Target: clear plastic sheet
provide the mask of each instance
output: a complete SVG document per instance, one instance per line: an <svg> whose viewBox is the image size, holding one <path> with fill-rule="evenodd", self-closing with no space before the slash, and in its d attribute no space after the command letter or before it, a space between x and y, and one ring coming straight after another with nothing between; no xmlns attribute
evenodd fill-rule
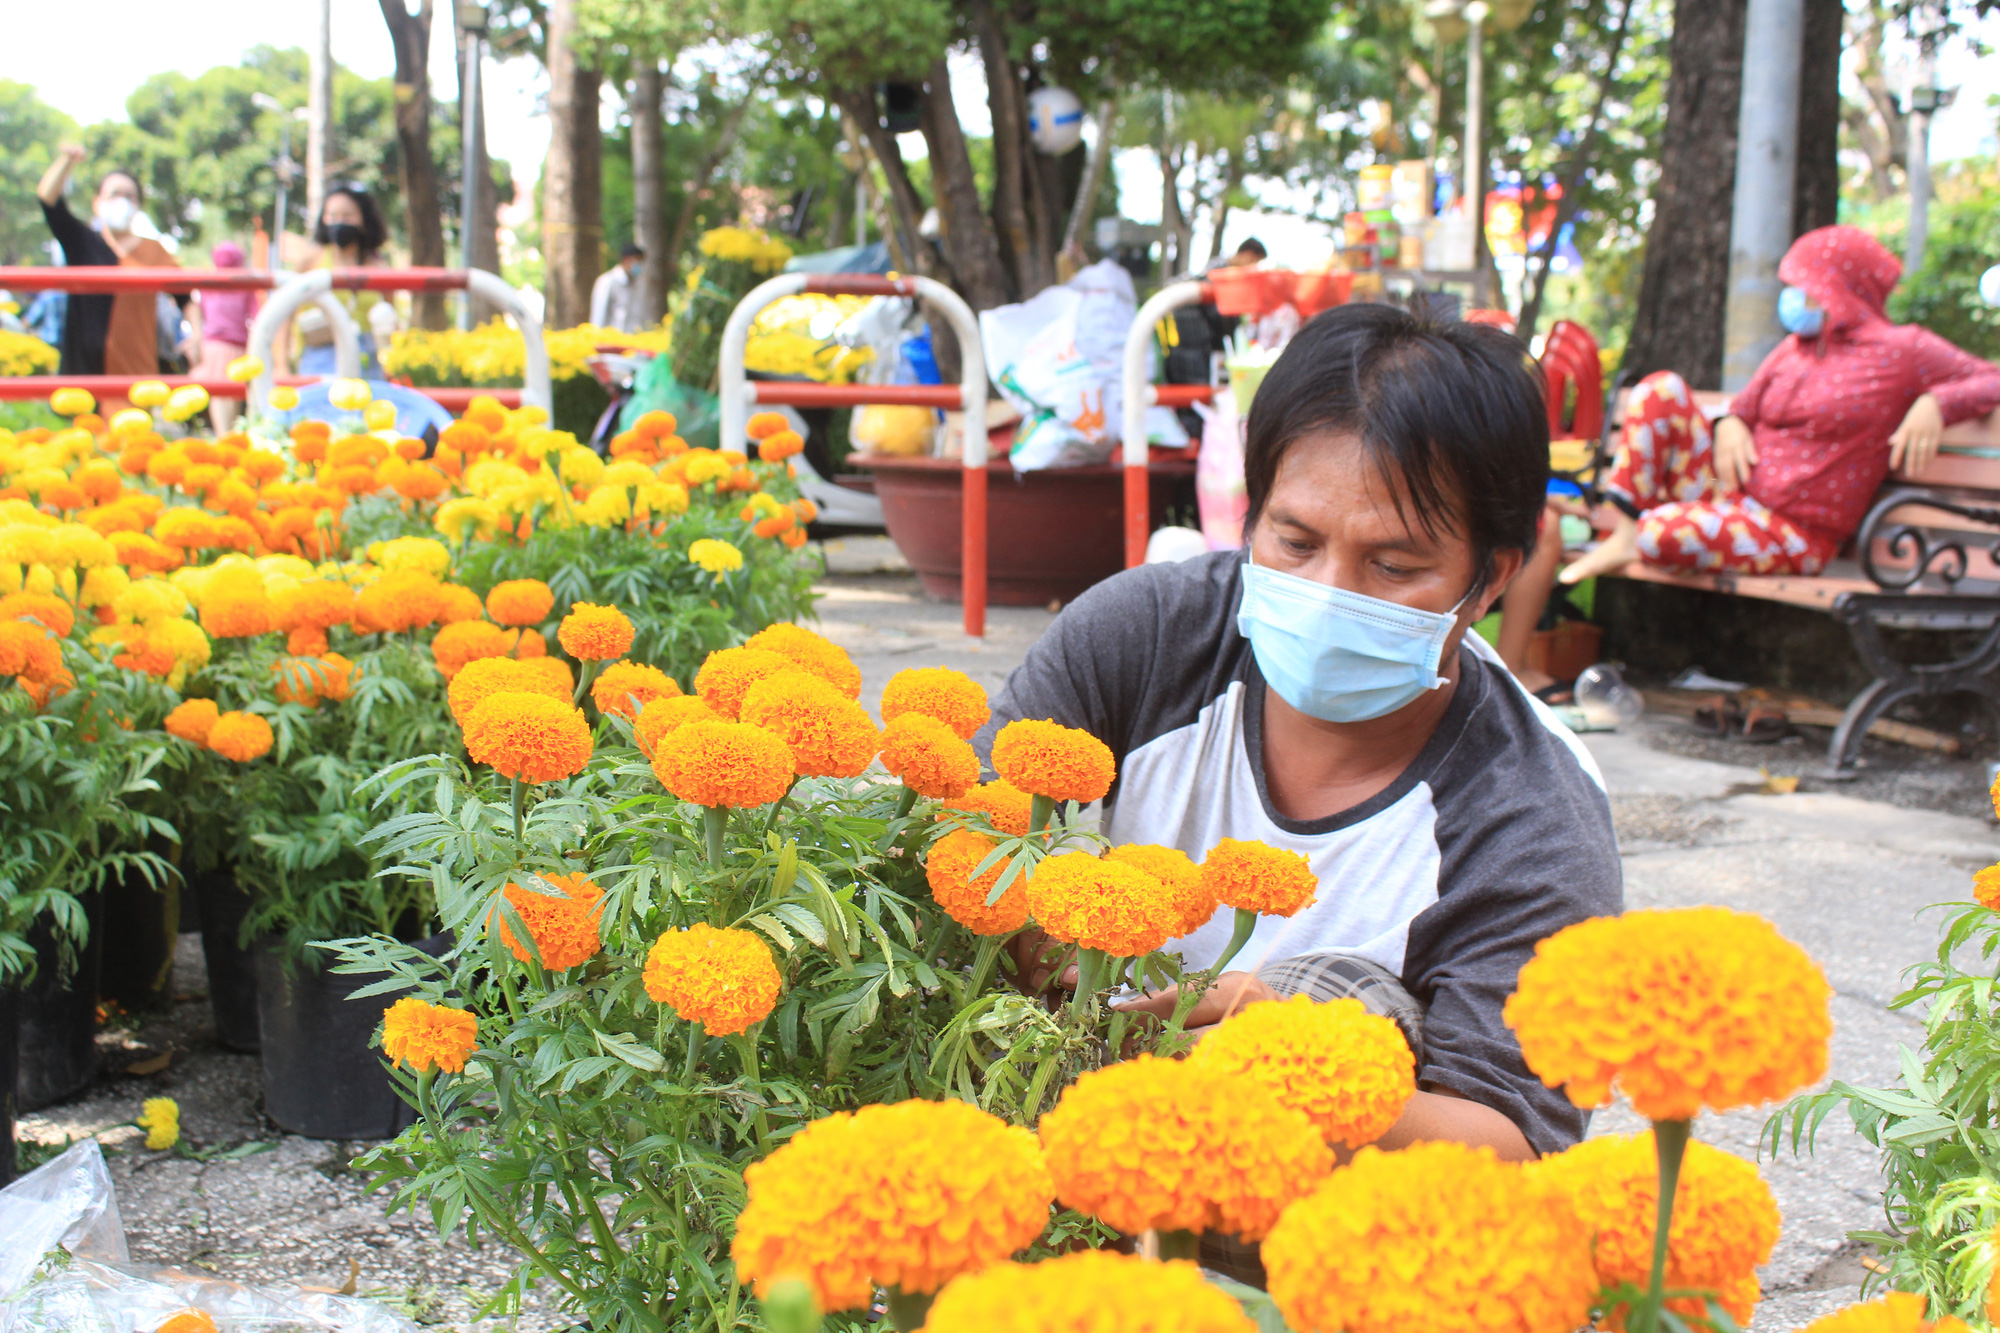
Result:
<svg viewBox="0 0 2000 1333"><path fill-rule="evenodd" d="M110 1178L97 1143L85 1140L0 1192L0 1333L154 1333L177 1316L197 1312L207 1315L219 1333L417 1333L415 1324L375 1301L285 1286L254 1286L221 1280L207 1274L131 1264Z"/></svg>

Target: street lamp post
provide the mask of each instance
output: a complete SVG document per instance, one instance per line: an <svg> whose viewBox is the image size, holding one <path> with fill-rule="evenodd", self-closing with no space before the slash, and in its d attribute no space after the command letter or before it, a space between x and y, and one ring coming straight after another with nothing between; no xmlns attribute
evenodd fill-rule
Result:
<svg viewBox="0 0 2000 1333"><path fill-rule="evenodd" d="M307 114L303 109L290 110L270 94L256 93L251 98L253 105L281 116L281 135L280 156L275 166L277 185L272 233L272 255L269 266L274 270L283 269L282 238L288 215L288 196L295 165L291 156L291 124L293 119Z"/></svg>
<svg viewBox="0 0 2000 1333"><path fill-rule="evenodd" d="M1473 0L1465 6L1464 16L1469 26L1466 106L1465 117L1465 161L1463 170L1466 200L1474 235L1473 256L1477 276L1474 283L1475 296L1481 305L1491 305L1485 266L1479 262L1482 247L1484 190L1483 129L1483 43L1485 23L1492 10L1486 0Z"/></svg>
<svg viewBox="0 0 2000 1333"><path fill-rule="evenodd" d="M1929 160L1929 138L1933 114L1949 103L1949 95L1937 86L1935 37L1927 35L1920 40L1920 53L1908 98L1906 161L1909 193L1909 210L1904 261L1905 274L1915 273L1923 264L1927 244L1928 212L1932 196L1932 181Z"/></svg>
<svg viewBox="0 0 2000 1333"><path fill-rule="evenodd" d="M456 9L457 22L464 39L464 77L462 81L461 106L462 172L460 214L460 236L463 267L469 270L474 266L474 218L478 210L478 144L482 127L478 119L480 69L484 34L488 31L489 14L482 0L459 0ZM459 302L458 324L461 331L471 327L472 299L469 289Z"/></svg>

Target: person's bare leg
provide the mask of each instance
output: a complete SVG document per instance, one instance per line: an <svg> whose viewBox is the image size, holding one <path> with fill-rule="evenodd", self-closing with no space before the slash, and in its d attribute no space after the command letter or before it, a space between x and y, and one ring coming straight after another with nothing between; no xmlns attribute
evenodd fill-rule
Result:
<svg viewBox="0 0 2000 1333"><path fill-rule="evenodd" d="M1615 511L1615 526L1597 547L1563 569L1557 577L1562 584L1571 585L1597 575L1618 572L1639 558L1637 520L1621 511Z"/></svg>
<svg viewBox="0 0 2000 1333"><path fill-rule="evenodd" d="M1532 693L1555 682L1547 673L1533 669L1528 663L1528 651L1533 633L1546 606L1562 554L1560 514L1552 509L1546 516L1534 552L1503 594L1501 601L1502 616L1495 649L1519 681Z"/></svg>

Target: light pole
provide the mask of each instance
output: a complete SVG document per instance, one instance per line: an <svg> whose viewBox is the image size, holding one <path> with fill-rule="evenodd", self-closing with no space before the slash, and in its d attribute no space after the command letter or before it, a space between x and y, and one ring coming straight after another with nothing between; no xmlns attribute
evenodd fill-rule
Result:
<svg viewBox="0 0 2000 1333"><path fill-rule="evenodd" d="M281 138L280 155L275 167L277 184L272 235L272 254L270 266L273 270L283 270L282 239L288 214L288 193L295 166L291 156L291 124L293 119L307 114L301 109L289 109L269 94L255 93L251 98L253 105L281 116Z"/></svg>
<svg viewBox="0 0 2000 1333"><path fill-rule="evenodd" d="M460 212L460 236L463 267L469 270L474 266L474 223L481 183L478 179L478 144L483 127L478 118L480 69L484 36L488 29L489 14L482 0L459 0L456 6L457 22L464 40L461 104L462 173ZM462 331L471 328L472 300L469 289L459 302L458 325Z"/></svg>
<svg viewBox="0 0 2000 1333"><path fill-rule="evenodd" d="M1474 282L1475 299L1483 306L1491 304L1485 265L1480 263L1483 233L1483 99L1484 64L1483 57L1484 25L1492 10L1486 0L1472 0L1465 6L1464 16L1468 24L1468 55L1463 178L1473 232L1473 260L1477 276Z"/></svg>
<svg viewBox="0 0 2000 1333"><path fill-rule="evenodd" d="M1929 162L1929 137L1933 113L1950 103L1949 94L1937 86L1935 36L1927 35L1919 39L1920 53L1908 97L1906 161L1909 192L1909 213L1904 261L1904 274L1913 274L1922 267L1927 244L1928 211L1932 196L1932 181Z"/></svg>

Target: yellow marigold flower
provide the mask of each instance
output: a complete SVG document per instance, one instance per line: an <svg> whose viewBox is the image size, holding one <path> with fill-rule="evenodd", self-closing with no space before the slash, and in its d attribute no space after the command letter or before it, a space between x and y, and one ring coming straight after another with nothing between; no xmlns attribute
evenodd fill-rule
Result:
<svg viewBox="0 0 2000 1333"><path fill-rule="evenodd" d="M926 714L909 712L892 719L881 734L882 765L915 793L928 798L950 800L965 796L978 782L980 767L976 753L948 724Z"/></svg>
<svg viewBox="0 0 2000 1333"><path fill-rule="evenodd" d="M945 810L982 813L998 832L1015 836L1024 836L1030 831L1032 798L1002 779L974 787L962 797L945 802Z"/></svg>
<svg viewBox="0 0 2000 1333"><path fill-rule="evenodd" d="M683 693L676 681L652 665L620 660L603 669L592 686L592 697L601 712L636 720L638 713L655 700L678 697Z"/></svg>
<svg viewBox="0 0 2000 1333"><path fill-rule="evenodd" d="M1772 1193L1753 1164L1700 1141L1688 1142L1674 1201L1665 1279L1667 1288L1700 1290L1713 1294L1741 1326L1748 1327L1761 1293L1755 1270L1768 1260L1780 1232L1780 1214ZM1595 1137L1532 1165L1531 1173L1558 1187L1591 1234L1597 1277L1604 1286L1628 1283L1644 1288L1650 1276L1658 1201L1658 1172L1653 1133ZM1669 1302L1669 1308L1687 1317L1704 1314L1702 1301L1685 1297ZM1622 1306L1607 1313L1606 1326L1622 1330L1626 1311Z"/></svg>
<svg viewBox="0 0 2000 1333"><path fill-rule="evenodd" d="M273 747L275 738L271 727L261 716L241 711L231 711L220 714L208 731L206 743L211 750L235 762L248 762L267 754Z"/></svg>
<svg viewBox="0 0 2000 1333"><path fill-rule="evenodd" d="M204 597L201 610L202 627L212 638L233 638L256 637L272 630L272 603L260 589L231 589Z"/></svg>
<svg viewBox="0 0 2000 1333"><path fill-rule="evenodd" d="M226 377L235 383L249 383L264 373L265 366L261 359L253 355L243 355L231 360L225 370Z"/></svg>
<svg viewBox="0 0 2000 1333"><path fill-rule="evenodd" d="M1003 1262L957 1278L944 1288L932 1306L925 1326L941 1333L1137 1333L1255 1333L1257 1326L1234 1299L1206 1279L1194 1263L1183 1261L1149 1262L1138 1257L1105 1250L1083 1250L1034 1264Z"/></svg>
<svg viewBox="0 0 2000 1333"><path fill-rule="evenodd" d="M823 678L852 700L858 700L861 688L861 673L844 649L818 634L794 624L782 622L770 625L747 640L746 647L774 652L788 659L799 669Z"/></svg>
<svg viewBox="0 0 2000 1333"><path fill-rule="evenodd" d="M1720 1111L1782 1099L1825 1075L1829 1056L1830 990L1817 964L1761 917L1715 907L1639 912L1578 922L1539 943L1502 1015L1519 1038L1526 1064L1550 1087L1563 1087L1574 1104L1588 1108L1605 1103L1615 1082L1640 1114L1654 1121L1689 1119L1702 1109Z"/></svg>
<svg viewBox="0 0 2000 1333"><path fill-rule="evenodd" d="M880 710L886 724L907 713L921 714L947 724L960 738L968 740L989 720L991 714L985 689L965 673L949 668L908 668L894 675L884 689Z"/></svg>
<svg viewBox="0 0 2000 1333"><path fill-rule="evenodd" d="M1252 840L1223 839L1210 849L1201 865L1202 882L1214 899L1225 906L1264 914L1289 917L1313 903L1319 883L1304 855Z"/></svg>
<svg viewBox="0 0 2000 1333"><path fill-rule="evenodd" d="M636 632L630 620L614 607L575 602L559 626L557 637L564 650L581 662L620 658L631 647Z"/></svg>
<svg viewBox="0 0 2000 1333"><path fill-rule="evenodd" d="M538 784L572 776L586 768L592 754L591 731L582 711L563 699L554 699L543 693L495 692L474 706L462 724L468 756L476 763L491 765L501 776Z"/></svg>
<svg viewBox="0 0 2000 1333"><path fill-rule="evenodd" d="M762 937L745 930L714 928L699 922L687 930L662 933L652 946L643 970L643 985L649 998L673 1009L678 1017L700 1024L709 1035L726 1036L742 1033L772 1012L781 990L781 977Z"/></svg>
<svg viewBox="0 0 2000 1333"><path fill-rule="evenodd" d="M392 429L396 421L396 409L394 404L385 400L373 400L363 410L364 423L370 431Z"/></svg>
<svg viewBox="0 0 2000 1333"><path fill-rule="evenodd" d="M743 567L743 556L739 549L727 542L718 539L702 538L692 543L688 550L688 558L696 565L718 577Z"/></svg>
<svg viewBox="0 0 2000 1333"><path fill-rule="evenodd" d="M509 882L503 894L529 932L544 967L558 972L589 960L601 950L600 921L603 909L603 893L600 887L580 873L544 875L544 883L561 891L562 896L552 896ZM502 942L523 962L531 961L530 951L515 936L497 907L492 914Z"/></svg>
<svg viewBox="0 0 2000 1333"><path fill-rule="evenodd" d="M166 1151L177 1145L180 1136L178 1104L174 1099L161 1097L144 1099L141 1115L135 1121L138 1126L147 1130L145 1145L151 1151Z"/></svg>
<svg viewBox="0 0 2000 1333"><path fill-rule="evenodd" d="M786 795L795 775L791 751L779 737L762 728L745 723L724 721L696 721L677 727L655 740L652 767L664 787L676 797L706 807L755 807L778 801Z"/></svg>
<svg viewBox="0 0 2000 1333"><path fill-rule="evenodd" d="M1199 867L1179 849L1155 845L1130 844L1114 847L1105 853L1106 859L1131 865L1159 880L1171 893L1179 911L1179 919L1174 931L1174 937L1186 935L1207 922L1216 910L1216 901L1202 880Z"/></svg>
<svg viewBox="0 0 2000 1333"><path fill-rule="evenodd" d="M926 855L926 876L934 900L952 919L981 936L1009 934L1027 923L1029 913L1024 876L1018 876L998 902L989 907L986 899L1008 866L1005 859L996 862L986 873L973 880L972 875L997 844L976 830L958 829L949 832L932 844Z"/></svg>
<svg viewBox="0 0 2000 1333"><path fill-rule="evenodd" d="M340 411L361 412L372 399L372 392L365 381L358 379L335 379L329 387L328 398L331 405Z"/></svg>
<svg viewBox="0 0 2000 1333"><path fill-rule="evenodd" d="M267 399L269 406L276 411L288 412L296 408L300 402L297 387L281 385L273 388L270 392Z"/></svg>
<svg viewBox="0 0 2000 1333"><path fill-rule="evenodd" d="M1927 1319L1927 1302L1923 1296L1912 1293L1891 1292L1880 1300L1853 1304L1822 1317L1805 1326L1803 1333L1968 1333L1968 1327L1961 1320L1948 1315L1933 1322Z"/></svg>
<svg viewBox="0 0 2000 1333"><path fill-rule="evenodd" d="M1006 725L995 739L991 759L998 774L1019 790L1058 801L1094 802L1105 795L1115 777L1115 762L1108 747L1085 731L1060 725L1054 721L1020 719Z"/></svg>
<svg viewBox="0 0 2000 1333"><path fill-rule="evenodd" d="M1132 1234L1149 1229L1223 1232L1251 1242L1263 1239L1288 1205L1314 1188L1332 1168L1332 1153L1304 1114L1262 1096L1244 1096L1243 1085L1202 1066L1145 1055L1082 1074L1038 1124L1045 1156L1060 1201Z"/></svg>
<svg viewBox="0 0 2000 1333"><path fill-rule="evenodd" d="M156 380L148 380L135 383L127 394L128 399L137 407L151 410L166 403L173 392L164 382Z"/></svg>
<svg viewBox="0 0 2000 1333"><path fill-rule="evenodd" d="M1217 1072L1261 1085L1276 1101L1305 1113L1327 1140L1353 1149L1376 1141L1394 1125L1415 1092L1414 1057L1396 1022L1368 1012L1358 999L1342 999L1321 1003L1300 994L1287 1001L1254 1003L1228 1018L1195 1047L1190 1059Z"/></svg>
<svg viewBox="0 0 2000 1333"><path fill-rule="evenodd" d="M365 552L369 560L385 570L413 570L441 579L451 567L450 549L435 539L406 536L369 544Z"/></svg>
<svg viewBox="0 0 2000 1333"><path fill-rule="evenodd" d="M1555 1188L1517 1164L1499 1162L1490 1150L1449 1142L1424 1142L1390 1154L1368 1146L1310 1195L1290 1208L1262 1243L1271 1294L1291 1329L1352 1333L1400 1333L1416 1327L1443 1333L1567 1333L1586 1324L1598 1289L1586 1230Z"/></svg>
<svg viewBox="0 0 2000 1333"><path fill-rule="evenodd" d="M464 543L470 535L482 539L490 539L497 534L501 518L499 510L487 500L470 496L464 496L447 501L441 505L433 521L434 528L454 543Z"/></svg>
<svg viewBox="0 0 2000 1333"><path fill-rule="evenodd" d="M796 669L791 659L764 649L741 647L718 650L709 654L697 672L694 683L696 692L720 716L734 720L740 712L743 699L751 686L769 676Z"/></svg>
<svg viewBox="0 0 2000 1333"><path fill-rule="evenodd" d="M1977 871L1974 878L1974 898L1980 906L2000 911L2000 863Z"/></svg>
<svg viewBox="0 0 2000 1333"><path fill-rule="evenodd" d="M49 399L49 407L55 414L66 417L74 417L94 411L96 399L85 389L74 387L65 387L54 390Z"/></svg>
<svg viewBox="0 0 2000 1333"><path fill-rule="evenodd" d="M546 621L554 606L554 593L542 580L521 579L499 582L489 592L486 599L487 611L499 625L518 627L538 625Z"/></svg>
<svg viewBox="0 0 2000 1333"><path fill-rule="evenodd" d="M788 670L760 679L746 691L740 711L741 721L767 729L782 740L792 753L795 771L802 776L852 777L860 774L872 762L880 746L880 735L865 710L823 679L800 670Z"/></svg>
<svg viewBox="0 0 2000 1333"><path fill-rule="evenodd" d="M1048 857L1038 865L1027 887L1029 909L1035 921L1053 938L1120 957L1137 957L1154 951L1174 937L1184 912L1175 895L1158 879L1128 863L1105 860L1082 851Z"/></svg>
<svg viewBox="0 0 2000 1333"><path fill-rule="evenodd" d="M505 656L510 646L505 631L490 623L479 620L465 620L442 626L432 638L431 649L436 666L448 681L452 679L471 661Z"/></svg>
<svg viewBox="0 0 2000 1333"><path fill-rule="evenodd" d="M725 721L697 696L676 695L658 698L644 705L635 721L635 735L642 750L650 756L654 753L661 737L682 726L699 721Z"/></svg>
<svg viewBox="0 0 2000 1333"><path fill-rule="evenodd" d="M406 996L384 1011L382 1050L392 1061L422 1073L434 1067L452 1073L461 1072L477 1043L477 1018L467 1010L430 1004L413 996Z"/></svg>
<svg viewBox="0 0 2000 1333"><path fill-rule="evenodd" d="M173 390L161 414L173 422L186 422L209 406L209 396L206 390L198 385L185 385Z"/></svg>
<svg viewBox="0 0 2000 1333"><path fill-rule="evenodd" d="M867 1308L878 1284L910 1295L934 1293L954 1278L990 1267L1033 1242L1046 1225L1053 1189L1032 1134L959 1100L873 1105L813 1122L767 1158L744 1171L748 1197L731 1250L739 1275L757 1287L788 1276L805 1279L827 1311Z"/></svg>

